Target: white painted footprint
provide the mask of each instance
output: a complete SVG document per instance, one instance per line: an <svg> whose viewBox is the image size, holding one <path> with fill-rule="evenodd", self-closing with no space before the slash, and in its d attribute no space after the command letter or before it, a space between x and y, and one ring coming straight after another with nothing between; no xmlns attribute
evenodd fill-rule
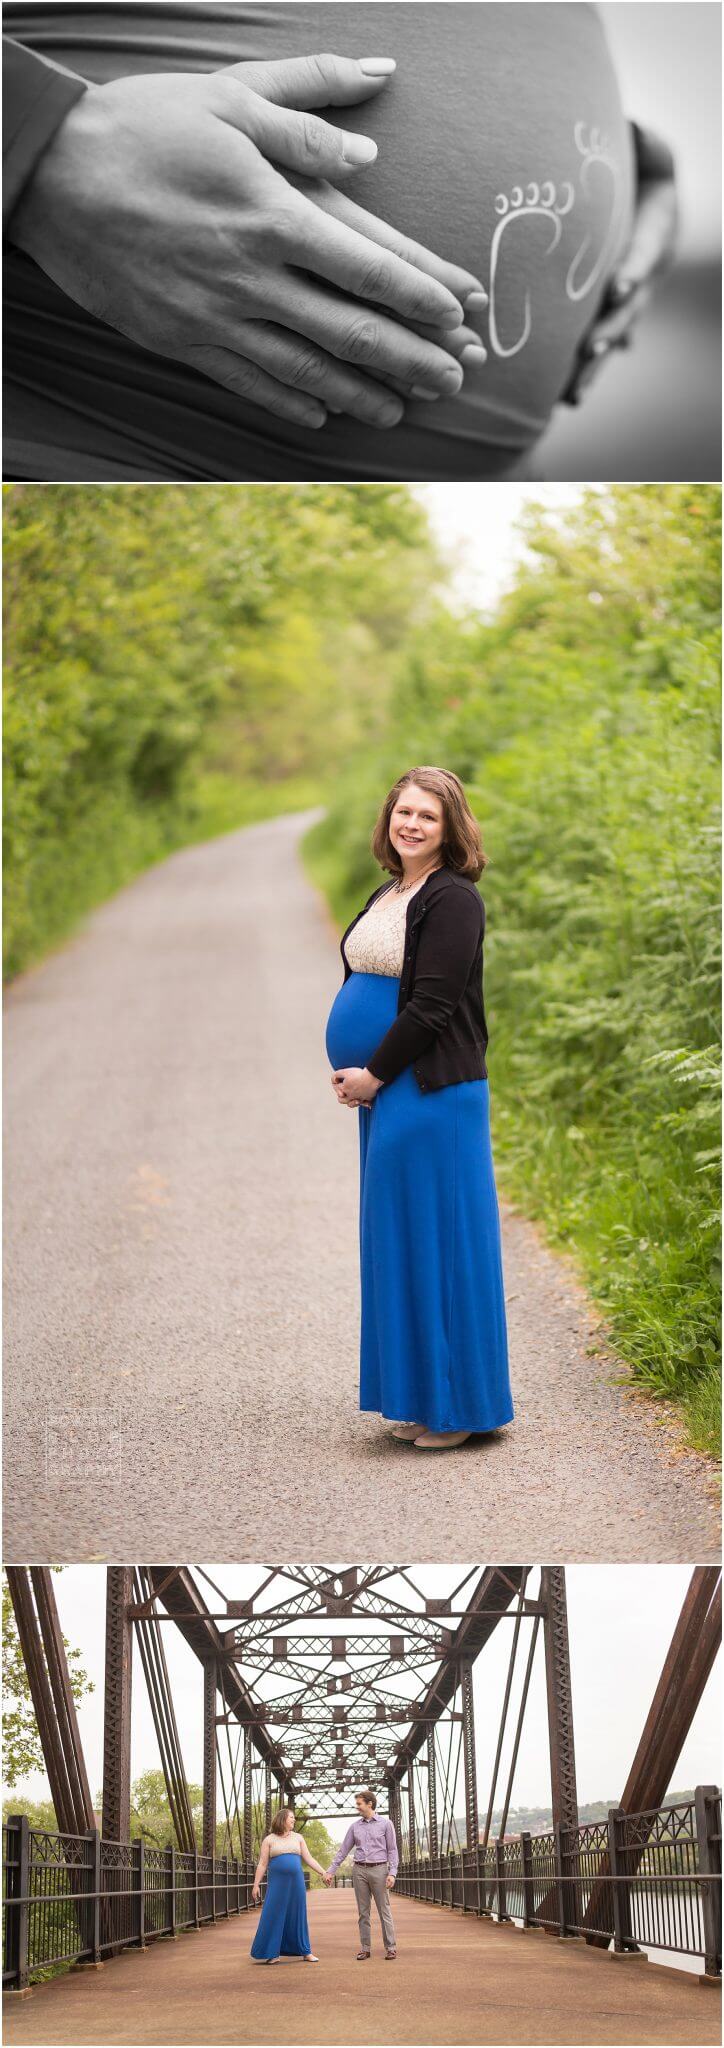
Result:
<svg viewBox="0 0 724 2048"><path fill-rule="evenodd" d="M543 252L546 257L551 256L561 240L563 218L572 211L575 201L574 186L567 180L559 190L551 179L540 184L535 181L513 187L510 194L500 193L496 196L495 209L499 217L491 239L489 333L491 347L497 356L505 358L516 355L525 347L532 330L531 293L524 286L522 314L512 319L510 309L511 299L518 307L522 271L531 242L529 238L539 232L534 223L543 221L549 233L548 245ZM502 262L511 246L518 246L516 263L502 270ZM503 340L501 324L509 337L512 326L515 338ZM506 302L504 314L498 304L502 297Z"/></svg>
<svg viewBox="0 0 724 2048"><path fill-rule="evenodd" d="M624 195L620 169L612 153L608 135L579 121L574 128L575 145L582 159L578 185L588 201L602 201L603 227L587 231L570 265L566 279L566 294L573 303L581 300L597 285L610 266L618 241Z"/></svg>

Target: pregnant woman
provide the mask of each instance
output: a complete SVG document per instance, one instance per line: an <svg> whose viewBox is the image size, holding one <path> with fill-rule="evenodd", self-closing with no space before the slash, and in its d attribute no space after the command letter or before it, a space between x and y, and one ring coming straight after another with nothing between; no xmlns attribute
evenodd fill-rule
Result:
<svg viewBox="0 0 724 2048"><path fill-rule="evenodd" d="M4 12L21 111L7 129L20 195L9 222L5 330L7 470L18 476L243 480L495 478L513 474L539 438L571 377L630 239L635 191L635 145L597 9L586 4L412 4L408 1L223 5L8 5ZM314 89L291 99L273 68L288 59L310 60ZM298 107L330 110L329 146L314 163L320 123L306 146ZM432 272L444 292L422 304L422 272ZM49 122L40 159L34 163L33 123ZM265 211L269 178L285 202ZM323 216L320 247L309 223L313 212ZM251 63L235 84L221 70ZM48 61L76 75L64 85Z"/></svg>
<svg viewBox="0 0 724 2048"><path fill-rule="evenodd" d="M311 1854L302 1835L294 1830L294 1810L283 1806L273 1819L271 1830L262 1843L252 1889L252 1899L258 1901L263 1877L267 1875L267 1891L250 1953L253 1960L262 1963L277 1963L281 1957L300 1957L309 1962L319 1961L311 1949L307 1915L306 1893L302 1861L324 1877L324 1870Z"/></svg>
<svg viewBox="0 0 724 2048"><path fill-rule="evenodd" d="M482 966L485 908L475 884L485 864L478 828L457 775L434 767L411 768L397 781L384 802L372 839L373 853L394 879L376 889L340 941L345 974L327 1022L326 1046L339 1103L359 1108L361 1305L360 1406L394 1422L393 1434L425 1450L455 1448L471 1434L491 1432L512 1420L498 1207L491 1151Z"/></svg>

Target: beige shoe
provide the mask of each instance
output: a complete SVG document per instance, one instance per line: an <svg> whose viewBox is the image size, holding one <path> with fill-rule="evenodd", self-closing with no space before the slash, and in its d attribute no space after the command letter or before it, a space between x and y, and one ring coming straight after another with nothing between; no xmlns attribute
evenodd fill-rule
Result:
<svg viewBox="0 0 724 2048"><path fill-rule="evenodd" d="M399 1440L406 1441L414 1441L424 1426L419 1423L400 1424L396 1424L391 1427L391 1434Z"/></svg>
<svg viewBox="0 0 724 2048"><path fill-rule="evenodd" d="M457 1447L467 1440L473 1432L467 1431L440 1433L425 1431L414 1439L415 1447L424 1449L434 1450L451 1449Z"/></svg>

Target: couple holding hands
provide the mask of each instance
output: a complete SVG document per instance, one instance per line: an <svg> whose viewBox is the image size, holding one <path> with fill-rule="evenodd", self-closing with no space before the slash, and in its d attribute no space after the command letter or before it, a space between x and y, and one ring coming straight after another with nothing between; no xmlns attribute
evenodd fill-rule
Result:
<svg viewBox="0 0 724 2048"><path fill-rule="evenodd" d="M253 1961L272 1963L288 1957L300 1957L312 1963L319 1960L312 1950L309 1933L303 1863L319 1873L329 1886L336 1870L353 1849L352 1881L357 1904L360 1942L357 1961L371 1958L371 1907L373 1899L381 1922L386 1961L396 1957L396 1940L389 1895L394 1886L399 1857L395 1831L389 1818L376 1815L376 1794L367 1790L356 1795L358 1819L350 1826L327 1872L312 1856L301 1834L294 1830L294 1809L282 1806L262 1844L251 1893L257 1902L263 1877L267 1876L267 1889L251 1952Z"/></svg>

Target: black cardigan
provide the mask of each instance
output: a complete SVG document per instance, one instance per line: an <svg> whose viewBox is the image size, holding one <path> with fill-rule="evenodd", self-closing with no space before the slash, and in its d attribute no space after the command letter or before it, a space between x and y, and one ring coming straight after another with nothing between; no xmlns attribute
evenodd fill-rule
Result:
<svg viewBox="0 0 724 2048"><path fill-rule="evenodd" d="M367 1062L368 1071L386 1084L394 1079L411 1063L420 1089L426 1093L468 1079L487 1078L486 1053L488 1038L483 999L482 975L485 908L475 882L444 866L432 872L412 897L407 909L404 952L396 1018ZM352 971L345 953L345 940L368 908L390 885L388 881L375 890L347 928L340 943L346 981Z"/></svg>

